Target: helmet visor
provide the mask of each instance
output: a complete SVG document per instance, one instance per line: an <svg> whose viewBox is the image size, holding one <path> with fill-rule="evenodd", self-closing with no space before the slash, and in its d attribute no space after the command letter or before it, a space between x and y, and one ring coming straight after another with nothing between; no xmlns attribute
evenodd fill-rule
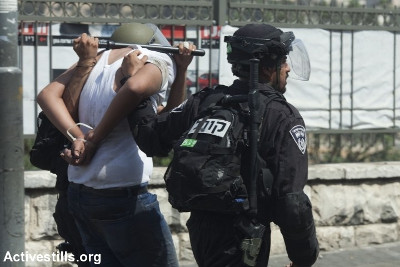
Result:
<svg viewBox="0 0 400 267"><path fill-rule="evenodd" d="M309 80L311 70L309 58L308 54L303 42L299 39L295 39L291 44L291 48L288 55L287 60L291 70L289 77L295 79L305 81Z"/></svg>
<svg viewBox="0 0 400 267"><path fill-rule="evenodd" d="M154 34L152 40L148 43L151 44L157 44L163 46L171 46L171 45L164 35L162 33L159 28L155 25L151 23L146 23L146 26L150 27L153 30Z"/></svg>

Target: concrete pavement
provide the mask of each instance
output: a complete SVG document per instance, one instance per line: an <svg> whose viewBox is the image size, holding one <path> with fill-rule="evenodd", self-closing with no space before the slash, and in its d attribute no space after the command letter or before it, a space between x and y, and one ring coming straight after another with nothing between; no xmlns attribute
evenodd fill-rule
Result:
<svg viewBox="0 0 400 267"><path fill-rule="evenodd" d="M373 245L365 247L357 248L342 249L337 251L321 252L319 258L313 267L386 267L400 267L400 242L395 242L393 243L388 243L377 245ZM287 255L274 255L270 257L269 263L268 267L283 267L290 262ZM180 267L197 267L197 265L193 263L182 263Z"/></svg>
<svg viewBox="0 0 400 267"><path fill-rule="evenodd" d="M400 242L395 242L393 243L388 243L377 245L373 245L366 247L358 248L342 249L337 251L321 252L319 258L313 267L385 267L400 267ZM271 256L269 266L274 267L284 267L289 261L286 255L282 255L280 256Z"/></svg>

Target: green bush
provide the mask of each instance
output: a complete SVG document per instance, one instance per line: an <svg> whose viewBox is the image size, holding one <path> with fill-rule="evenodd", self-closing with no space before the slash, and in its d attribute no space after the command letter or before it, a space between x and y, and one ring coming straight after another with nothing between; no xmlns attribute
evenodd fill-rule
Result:
<svg viewBox="0 0 400 267"><path fill-rule="evenodd" d="M153 157L153 162L154 166L159 167L167 167L171 161L172 160L173 152L170 152L168 156L169 157Z"/></svg>

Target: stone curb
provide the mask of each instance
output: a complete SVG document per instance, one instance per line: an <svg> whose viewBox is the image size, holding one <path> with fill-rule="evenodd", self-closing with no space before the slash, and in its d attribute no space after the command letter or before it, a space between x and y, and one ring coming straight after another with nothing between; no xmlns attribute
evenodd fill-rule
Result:
<svg viewBox="0 0 400 267"><path fill-rule="evenodd" d="M309 165L309 180L341 180L364 179L393 178L400 178L400 162L378 162L376 163L354 163L332 164L327 164ZM55 184L55 175L47 171L25 171L25 188L53 188ZM163 177L167 167L154 167L150 185L158 187L164 185Z"/></svg>

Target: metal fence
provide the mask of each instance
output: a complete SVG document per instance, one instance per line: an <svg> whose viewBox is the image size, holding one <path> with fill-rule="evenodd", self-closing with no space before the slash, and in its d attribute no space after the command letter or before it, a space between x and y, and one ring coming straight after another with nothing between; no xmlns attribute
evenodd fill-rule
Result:
<svg viewBox="0 0 400 267"><path fill-rule="evenodd" d="M125 23L133 20L144 23L149 22L157 24L209 26L214 25L225 25L240 26L250 22L261 23L270 23L279 27L296 27L317 28L331 30L377 30L400 31L400 10L396 7L389 8L383 7L364 7L334 6L332 1L329 6L313 5L313 2L298 1L236 0L200 0L196 1L168 0L148 1L138 0L134 1L126 0L107 1L103 0L89 0L85 1L69 0L50 1L38 0L19 0L20 21L87 23Z"/></svg>
<svg viewBox="0 0 400 267"><path fill-rule="evenodd" d="M175 27L194 28L197 33L201 27L208 28L211 33L213 27L222 25L241 26L248 23L268 23L278 27L287 28L312 28L323 29L333 32L353 32L363 30L383 30L391 32L397 36L400 31L400 10L396 7L377 7L335 6L335 0L322 7L319 2L308 1L226 0L201 0L197 1L169 0L116 0L112 1L98 0L90 0L86 1L70 0L49 1L41 0L18 0L19 19L20 23L31 22L35 25L42 23L67 23L113 25L134 21L144 23L150 22L162 26L168 25L172 27L170 39L173 43L176 38L175 33ZM313 131L309 136L309 146L311 150L324 151L321 147L321 143L328 144L327 154L332 154L332 147L344 147L353 146L357 141L362 148L367 139L373 143L378 142L385 145L379 146L386 150L397 148L398 128L357 131L353 130L339 130ZM37 52L39 44L39 36L35 31L33 44ZM394 73L393 94L396 93L396 78L399 73ZM211 66L212 56L210 52L209 57L209 76L213 71ZM324 161L318 152L315 157L315 162ZM212 48L212 35L210 39L206 45ZM37 61L34 65L34 74L38 72ZM378 138L364 138L372 135ZM49 32L49 40L53 33ZM388 139L391 146L387 147ZM21 39L22 46L25 40ZM21 52L21 58L25 57ZM393 62L394 66L399 63ZM196 40L198 36L192 37ZM33 83L37 85L36 79ZM198 76L199 72L194 73ZM36 94L38 89L35 87Z"/></svg>

